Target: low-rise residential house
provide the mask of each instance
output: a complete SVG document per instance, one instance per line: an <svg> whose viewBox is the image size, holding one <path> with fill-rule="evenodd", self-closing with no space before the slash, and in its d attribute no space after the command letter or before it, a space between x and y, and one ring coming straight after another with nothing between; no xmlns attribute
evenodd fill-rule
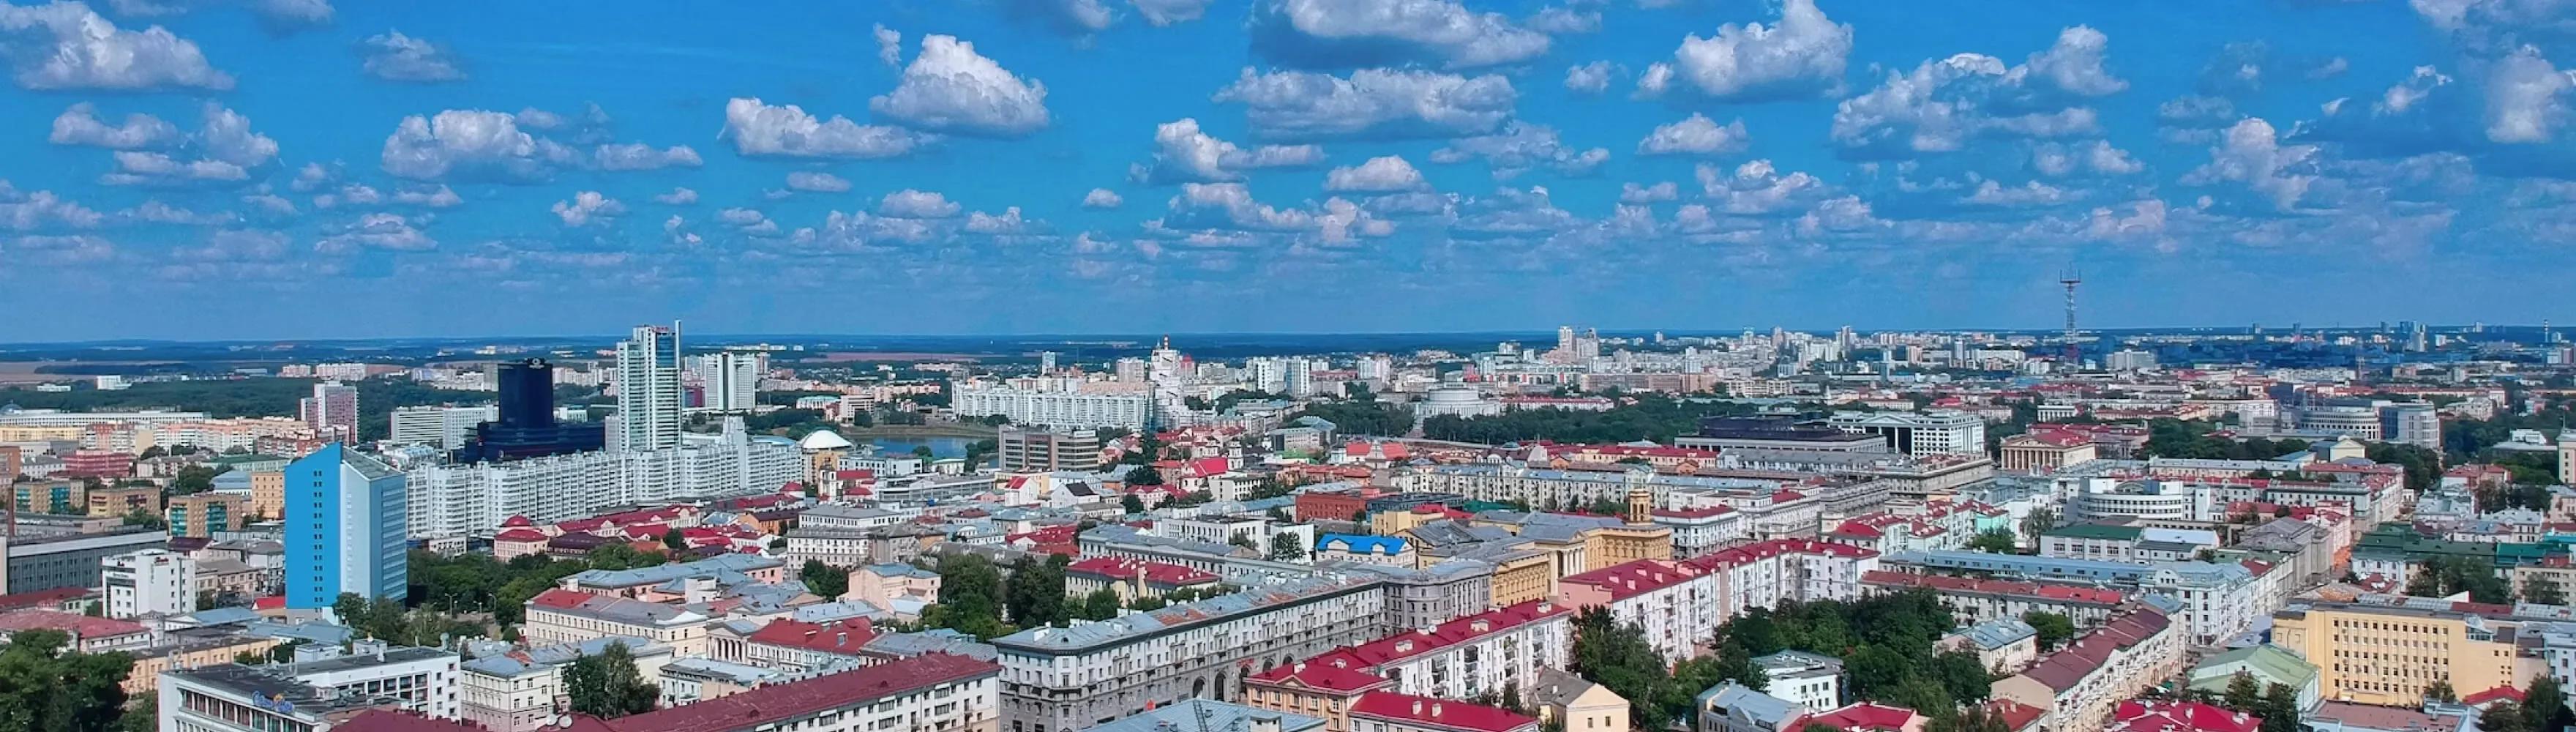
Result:
<svg viewBox="0 0 2576 732"><path fill-rule="evenodd" d="M2205 657L2189 672L2189 688L2221 695L2239 674L2248 675L2264 690L2276 683L2294 690L2300 712L2314 711L2323 700L2320 693L2318 668L2288 649L2268 643L2233 649Z"/></svg>

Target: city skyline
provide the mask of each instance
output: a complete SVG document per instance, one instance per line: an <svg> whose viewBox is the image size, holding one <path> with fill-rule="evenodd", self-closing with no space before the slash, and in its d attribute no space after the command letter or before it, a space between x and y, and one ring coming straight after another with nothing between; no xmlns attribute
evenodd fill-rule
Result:
<svg viewBox="0 0 2576 732"><path fill-rule="evenodd" d="M1 9L21 38L1 129L0 248L26 275L0 301L23 309L105 299L74 317L0 324L0 341L608 333L637 321L685 319L712 333L1332 332L1406 310L1406 330L1483 331L1550 323L1773 322L1886 328L2050 328L2058 318L2056 272L2081 267L2086 324L2543 320L2525 301L2571 258L2559 248L2573 158L2566 135L2569 39L2550 8L2512 3L2273 3L2201 7L2032 4L2022 13L1963 3L1272 0L1243 3L1038 0L963 4L750 5L718 18L643 12L587 23L580 7L508 7L466 18L425 8L317 3L14 5ZM2388 287L2396 277L2469 286Z"/></svg>

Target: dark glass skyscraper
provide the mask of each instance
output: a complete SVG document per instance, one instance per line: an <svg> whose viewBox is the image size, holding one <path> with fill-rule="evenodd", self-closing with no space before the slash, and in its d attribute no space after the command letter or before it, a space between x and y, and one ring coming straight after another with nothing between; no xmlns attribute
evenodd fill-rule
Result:
<svg viewBox="0 0 2576 732"><path fill-rule="evenodd" d="M530 359L520 362L500 364L495 371L499 391L498 420L478 424L471 444L453 454L454 461L466 463L505 461L604 449L605 441L604 425L594 422L558 422L555 416L552 365L541 359Z"/></svg>

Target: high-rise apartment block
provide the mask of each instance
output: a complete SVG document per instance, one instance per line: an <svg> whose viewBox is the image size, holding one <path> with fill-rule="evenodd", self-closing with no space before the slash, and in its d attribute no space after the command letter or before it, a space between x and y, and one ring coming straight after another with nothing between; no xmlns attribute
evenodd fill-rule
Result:
<svg viewBox="0 0 2576 732"><path fill-rule="evenodd" d="M690 371L699 385L703 396L702 408L711 411L748 413L757 406L757 383L767 369L767 357L763 354L743 352L725 351L697 356L689 359Z"/></svg>
<svg viewBox="0 0 2576 732"><path fill-rule="evenodd" d="M678 445L681 428L682 391L679 375L679 334L676 327L640 326L633 329L630 338L616 345L616 399L618 411L610 426L607 445L612 451L631 452L672 449Z"/></svg>
<svg viewBox="0 0 2576 732"><path fill-rule="evenodd" d="M1091 429L1053 429L1015 425L1001 427L997 437L997 467L1003 472L1093 471L1100 467L1101 445L1096 431Z"/></svg>
<svg viewBox="0 0 2576 732"><path fill-rule="evenodd" d="M290 464L285 471L284 542L287 607L297 610L327 610L343 592L370 598L403 599L407 593L406 542L406 477L377 459L335 443Z"/></svg>
<svg viewBox="0 0 2576 732"><path fill-rule="evenodd" d="M314 384L311 396L299 400L299 418L314 431L317 437L328 440L355 441L358 436L358 392L356 388L335 382Z"/></svg>

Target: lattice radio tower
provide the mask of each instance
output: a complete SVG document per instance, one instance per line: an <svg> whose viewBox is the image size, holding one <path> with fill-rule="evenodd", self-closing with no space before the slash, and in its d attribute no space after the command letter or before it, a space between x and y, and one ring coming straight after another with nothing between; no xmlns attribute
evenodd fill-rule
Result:
<svg viewBox="0 0 2576 732"><path fill-rule="evenodd" d="M2062 271L2059 283L2063 286L2065 294L2064 312L2065 320L2063 355L2064 367L2072 369L2081 363L2081 351L2077 323L2077 289L2081 281L2079 272L2072 268Z"/></svg>

